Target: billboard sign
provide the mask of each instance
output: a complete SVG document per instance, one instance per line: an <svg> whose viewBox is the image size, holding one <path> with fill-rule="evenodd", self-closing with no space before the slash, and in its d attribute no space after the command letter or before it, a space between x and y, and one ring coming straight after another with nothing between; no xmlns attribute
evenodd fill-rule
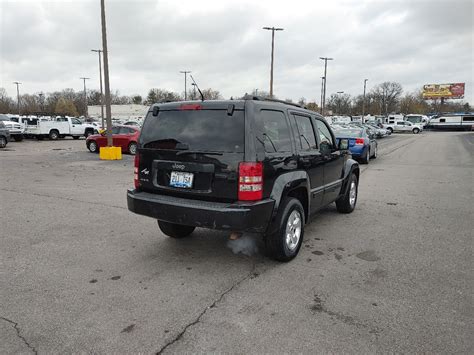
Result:
<svg viewBox="0 0 474 355"><path fill-rule="evenodd" d="M423 90L422 94L424 99L432 99L443 98L456 99L460 99L464 98L465 83L452 83L448 84L428 84L423 86Z"/></svg>

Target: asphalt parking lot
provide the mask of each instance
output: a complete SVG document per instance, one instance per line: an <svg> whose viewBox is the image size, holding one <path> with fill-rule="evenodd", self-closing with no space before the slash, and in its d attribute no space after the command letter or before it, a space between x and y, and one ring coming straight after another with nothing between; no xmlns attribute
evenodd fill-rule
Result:
<svg viewBox="0 0 474 355"><path fill-rule="evenodd" d="M229 247L227 233L198 229L189 239L173 240L161 235L155 220L129 213L126 206L126 189L133 184L133 157L125 155L122 161L101 161L86 150L85 140L35 141L11 142L0 154L0 353L199 353L472 353L473 319L472 197L474 134L457 132L425 132L419 135L396 135L379 141L379 157L363 168L358 205L353 214L341 215L332 205L315 216L307 227L302 250L296 260L285 264L274 262L257 253L251 256L233 253Z"/></svg>

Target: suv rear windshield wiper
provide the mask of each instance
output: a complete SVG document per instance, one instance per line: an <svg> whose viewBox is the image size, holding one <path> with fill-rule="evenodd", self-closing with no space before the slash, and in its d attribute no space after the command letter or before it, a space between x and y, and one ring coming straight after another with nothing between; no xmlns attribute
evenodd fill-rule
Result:
<svg viewBox="0 0 474 355"><path fill-rule="evenodd" d="M176 153L177 157L178 155L191 154L197 154L214 155L218 155L220 156L224 154L220 152L207 151L195 150L181 150Z"/></svg>

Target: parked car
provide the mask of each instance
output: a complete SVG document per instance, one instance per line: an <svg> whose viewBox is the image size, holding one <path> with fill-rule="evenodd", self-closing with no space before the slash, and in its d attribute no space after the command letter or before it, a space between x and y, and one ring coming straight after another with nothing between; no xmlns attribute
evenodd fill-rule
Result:
<svg viewBox="0 0 474 355"><path fill-rule="evenodd" d="M8 129L6 127L3 121L0 121L0 148L5 148L6 146L10 140L10 133Z"/></svg>
<svg viewBox="0 0 474 355"><path fill-rule="evenodd" d="M322 116L299 106L281 101L251 97L241 100L162 103L153 105L147 114L140 136L138 150L135 159L135 188L127 191L128 208L132 212L157 219L162 232L172 238L181 238L190 235L196 227L201 227L238 232L254 232L263 235L267 254L278 261L289 261L297 255L303 241L304 227L310 216L324 206L335 201L338 212L351 213L356 205L360 170L357 162L350 158L347 140L340 140L338 145L331 129Z"/></svg>
<svg viewBox="0 0 474 355"><path fill-rule="evenodd" d="M377 152L378 144L373 133L366 128L350 127L348 128L340 129L335 131L336 139L339 140L343 139L347 139L349 144L349 150L351 153L353 158L360 160L364 164L368 164L370 159L370 158L377 159Z"/></svg>
<svg viewBox="0 0 474 355"><path fill-rule="evenodd" d="M82 123L78 118L70 117L59 117L59 116L51 120L45 121L38 120L33 124L29 124L26 128L26 133L30 136L32 136L40 140L46 137L52 140L56 140L60 138L64 138L66 136L71 136L75 139L78 139L82 136L87 137L97 131L96 127L90 124Z"/></svg>
<svg viewBox="0 0 474 355"><path fill-rule="evenodd" d="M392 134L388 130L382 127L382 128L376 125L369 123L365 123L364 126L369 128L373 130L375 133L377 138L381 138L386 137L386 136Z"/></svg>
<svg viewBox="0 0 474 355"><path fill-rule="evenodd" d="M139 127L127 126L113 126L112 129L112 133L113 145L121 148L123 152L127 152L135 156L137 149L137 144L140 131ZM102 133L89 136L86 140L86 145L90 152L98 153L101 147L106 147L107 143L106 130Z"/></svg>
<svg viewBox="0 0 474 355"><path fill-rule="evenodd" d="M402 121L396 121L392 124L385 124L384 127L392 133L395 132L412 132L413 134L417 134L421 132L424 128L420 125L410 123L412 122Z"/></svg>
<svg viewBox="0 0 474 355"><path fill-rule="evenodd" d="M24 137L24 135L25 129L23 124L13 121L12 121L10 117L4 114L0 114L0 121L4 123L4 128L9 130L10 137L14 139L16 141L22 141Z"/></svg>
<svg viewBox="0 0 474 355"><path fill-rule="evenodd" d="M428 117L429 116L418 114L407 114L409 115L405 115L404 120L412 123L413 124L421 125L423 128L427 126L430 120Z"/></svg>

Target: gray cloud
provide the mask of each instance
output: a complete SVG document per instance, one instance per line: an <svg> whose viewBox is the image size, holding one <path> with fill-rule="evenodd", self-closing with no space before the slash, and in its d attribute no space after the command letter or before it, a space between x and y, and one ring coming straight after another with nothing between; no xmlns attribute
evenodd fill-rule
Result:
<svg viewBox="0 0 474 355"><path fill-rule="evenodd" d="M122 1L106 0L111 80L112 87L124 94L145 94L153 86L179 91L183 90L183 78L179 70L191 69L200 86L218 89L227 98L257 89L269 91L270 32L261 30L262 26L280 25L285 31L276 33L275 54L275 92L277 96L296 100L301 97L319 101L320 79L323 73L323 62L317 57L328 56L336 58L328 66L328 93L343 91L354 95L362 92L363 78L369 78L369 87L387 80L400 82L406 91L412 91L427 83L446 82L466 82L466 99L473 103L473 4L470 0L330 1L258 1ZM0 84L12 95L14 91L13 80L22 81L22 92L51 91L69 87L79 90L82 86L79 76L90 76L89 88L98 88L97 55L89 51L101 46L99 1L12 1L0 0Z"/></svg>

